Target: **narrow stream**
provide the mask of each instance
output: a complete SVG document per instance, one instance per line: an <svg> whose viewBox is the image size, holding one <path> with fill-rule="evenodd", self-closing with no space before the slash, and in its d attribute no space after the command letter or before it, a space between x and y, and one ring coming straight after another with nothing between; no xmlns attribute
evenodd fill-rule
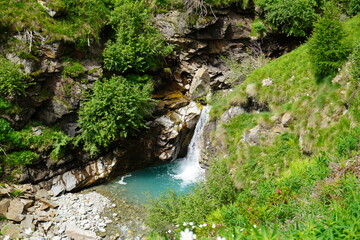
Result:
<svg viewBox="0 0 360 240"><path fill-rule="evenodd" d="M129 203L146 203L149 198L157 197L169 190L172 190L179 194L188 192L193 184L204 179L205 174L205 170L200 167L199 162L200 153L199 146L199 141L203 131L204 126L208 118L209 108L210 107L204 106L198 122L195 128L193 137L188 147L188 152L186 157L177 159L170 163L133 172L132 173L118 178L108 183L101 186L103 192L111 193L113 197L122 199Z"/></svg>

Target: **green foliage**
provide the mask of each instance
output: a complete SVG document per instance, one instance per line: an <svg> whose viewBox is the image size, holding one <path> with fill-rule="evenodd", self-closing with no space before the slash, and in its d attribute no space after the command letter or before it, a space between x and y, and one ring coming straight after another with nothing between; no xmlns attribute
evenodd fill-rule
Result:
<svg viewBox="0 0 360 240"><path fill-rule="evenodd" d="M34 126L30 125L25 128L20 132L21 134L23 145L27 148L38 153L44 154L48 154L52 160L56 161L57 160L64 155L67 148L70 144L72 140L72 138L68 136L60 130L54 127L53 128L49 128L42 126ZM33 128L38 130L41 134L35 136Z"/></svg>
<svg viewBox="0 0 360 240"><path fill-rule="evenodd" d="M154 69L160 62L162 56L165 56L171 53L171 48L167 46L159 33L151 24L149 12L144 2L142 1L120 1L112 12L110 19L110 23L116 31L116 36L114 41L109 40L103 53L104 59L104 67L109 70L114 71L124 72L130 69L137 72L142 72Z"/></svg>
<svg viewBox="0 0 360 240"><path fill-rule="evenodd" d="M341 24L339 20L336 18L337 10L332 7L328 7L323 15L315 25L315 27L313 35L309 42L310 50L310 57L313 67L315 75L320 79L330 75L334 75L342 65L349 54L349 49L348 45L345 41L345 33Z"/></svg>
<svg viewBox="0 0 360 240"><path fill-rule="evenodd" d="M61 0L47 1L49 8L56 11L58 15L53 18L48 14L43 6L35 0L26 0L20 1L14 0L0 1L0 11L2 14L2 23L7 26L13 31L19 31L28 30L41 32L43 36L48 36L53 40L63 39L63 40L76 42L83 46L94 40L99 40L99 35L108 18L109 12L111 5L109 0Z"/></svg>
<svg viewBox="0 0 360 240"><path fill-rule="evenodd" d="M73 62L71 61L66 63L62 72L65 76L74 77L78 77L85 73L85 70L83 66L78 62Z"/></svg>
<svg viewBox="0 0 360 240"><path fill-rule="evenodd" d="M353 51L350 57L352 65L351 68L351 74L355 80L356 80L360 81L360 40L355 46Z"/></svg>
<svg viewBox="0 0 360 240"><path fill-rule="evenodd" d="M359 14L360 8L360 0L344 0L343 3L345 5L344 7L347 14L347 15L351 16L355 16L358 12Z"/></svg>
<svg viewBox="0 0 360 240"><path fill-rule="evenodd" d="M165 195L160 197L152 202L148 207L148 212L149 214L146 221L150 227L160 232L164 232L168 229L173 227L177 224L181 225L185 222L192 222L198 224L206 220L206 218L210 212L217 207L231 202L235 199L236 193L235 189L226 167L222 162L217 162L212 165L208 174L207 181L196 186L191 193L184 195L177 195L173 192L170 192Z"/></svg>
<svg viewBox="0 0 360 240"><path fill-rule="evenodd" d="M28 86L29 84L27 82L28 78L27 78L26 74L25 74L21 72L19 67L8 60L0 57L0 96L4 97L12 95L24 94L26 92L24 91Z"/></svg>
<svg viewBox="0 0 360 240"><path fill-rule="evenodd" d="M288 35L295 36L301 36L299 37L307 36L310 31L317 16L315 11L317 6L316 1L308 0L259 0L255 3L265 10L265 20L269 23L274 27L277 28Z"/></svg>
<svg viewBox="0 0 360 240"><path fill-rule="evenodd" d="M145 127L144 120L144 115L148 114L151 110L152 102L150 95L152 88L150 84L139 84L131 82L124 78L114 76L114 77L95 82L93 92L88 99L84 101L79 113L79 125L82 130L80 139L84 141L86 150L93 154L98 151L100 147L108 147L111 142L121 137L126 137L135 133L141 128Z"/></svg>

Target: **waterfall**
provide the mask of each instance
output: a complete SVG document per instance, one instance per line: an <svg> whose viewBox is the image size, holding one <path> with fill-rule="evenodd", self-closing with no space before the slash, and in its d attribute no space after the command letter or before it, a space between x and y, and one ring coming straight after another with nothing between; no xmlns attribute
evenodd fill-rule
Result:
<svg viewBox="0 0 360 240"><path fill-rule="evenodd" d="M208 106L204 106L201 113L200 117L196 125L193 136L190 143L188 147L188 152L186 157L177 159L174 170L174 174L171 175L176 179L182 180L182 185L186 185L202 180L204 180L205 176L205 169L201 168L199 163L200 153L200 140L202 136L204 127L208 119L209 115L210 107Z"/></svg>

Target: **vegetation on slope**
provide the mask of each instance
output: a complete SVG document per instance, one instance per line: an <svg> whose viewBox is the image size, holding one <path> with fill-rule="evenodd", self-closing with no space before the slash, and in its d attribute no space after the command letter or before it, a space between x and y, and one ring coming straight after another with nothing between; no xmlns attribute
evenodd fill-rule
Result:
<svg viewBox="0 0 360 240"><path fill-rule="evenodd" d="M214 239L221 236L227 239L358 239L360 235L360 225L357 220L360 212L359 173L360 153L359 104L360 92L357 71L358 58L353 56L358 54L360 14L343 25L350 50L345 65L342 57L334 59L340 68L334 77L335 68L329 68L321 82L316 75L311 57L311 41L261 68L257 69L252 73L228 95L218 96L213 103L212 118L219 118L228 109L233 106L247 106L253 102L268 108L269 112L248 112L235 117L229 122L218 127L214 137L224 139L228 154L224 160L236 187L236 198L229 203L221 203L215 207L205 208L210 202L195 190L190 197L184 196L171 199L169 196L159 199L157 203L160 208L150 209L150 218L155 226L158 219L166 220L158 228L153 227L168 237L178 238L180 234L196 234L197 239ZM245 138L255 126L263 130L258 133L258 143L249 142ZM223 183L223 177L216 177L212 182L205 183L200 188L210 185L220 191L224 185L214 183ZM204 200L192 209L188 210L189 201L199 198ZM178 217L186 213L187 219L165 218L175 212ZM284 124L280 122L285 114L292 117ZM202 217L191 218L192 215L199 216L197 211L202 211ZM317 28L315 32L328 30ZM184 207L175 204L180 201Z"/></svg>

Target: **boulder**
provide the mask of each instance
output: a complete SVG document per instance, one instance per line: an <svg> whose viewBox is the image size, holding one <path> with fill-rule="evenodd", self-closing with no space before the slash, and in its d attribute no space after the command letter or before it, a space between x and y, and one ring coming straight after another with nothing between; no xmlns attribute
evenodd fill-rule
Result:
<svg viewBox="0 0 360 240"><path fill-rule="evenodd" d="M20 239L22 236L22 232L21 228L14 224L10 223L6 225L1 229L1 233L6 236L9 236L10 239Z"/></svg>
<svg viewBox="0 0 360 240"><path fill-rule="evenodd" d="M84 230L78 227L74 222L71 222L66 225L66 227L65 234L72 239L77 240L96 240L97 238L97 237L96 233L88 230Z"/></svg>
<svg viewBox="0 0 360 240"><path fill-rule="evenodd" d="M23 215L22 214L24 210L24 204L20 201L21 200L15 199L11 201L10 202L10 206L9 204L8 210L6 214L6 218L10 220L12 220L16 222L20 222L26 217Z"/></svg>
<svg viewBox="0 0 360 240"><path fill-rule="evenodd" d="M291 122L293 119L293 117L290 113L286 112L282 117L281 122L284 126L288 126Z"/></svg>
<svg viewBox="0 0 360 240"><path fill-rule="evenodd" d="M232 107L227 110L222 114L220 119L221 123L226 123L234 117L241 114L245 112L243 108L239 106L236 106Z"/></svg>
<svg viewBox="0 0 360 240"><path fill-rule="evenodd" d="M192 80L189 92L191 100L195 100L206 96L209 93L210 89L210 76L208 72L205 68L201 68L197 70L193 79Z"/></svg>
<svg viewBox="0 0 360 240"><path fill-rule="evenodd" d="M36 192L35 197L37 199L50 199L50 193L45 189L40 189Z"/></svg>
<svg viewBox="0 0 360 240"><path fill-rule="evenodd" d="M5 216L7 212L10 205L10 199L4 198L6 199L1 199L0 202L0 216Z"/></svg>
<svg viewBox="0 0 360 240"><path fill-rule="evenodd" d="M43 203L51 208L57 208L59 205L58 204L54 202L43 198L39 198L40 201L43 202Z"/></svg>
<svg viewBox="0 0 360 240"><path fill-rule="evenodd" d="M34 200L30 199L25 199L21 198L20 200L24 205L24 210L26 210L34 204Z"/></svg>

